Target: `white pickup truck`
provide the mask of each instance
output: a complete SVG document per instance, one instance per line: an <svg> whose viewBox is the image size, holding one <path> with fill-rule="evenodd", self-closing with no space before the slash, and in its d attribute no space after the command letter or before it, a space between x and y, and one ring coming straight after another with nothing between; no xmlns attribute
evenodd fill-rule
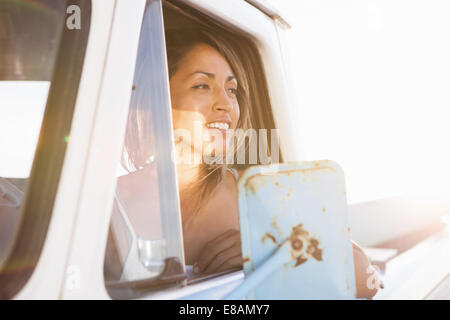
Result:
<svg viewBox="0 0 450 320"><path fill-rule="evenodd" d="M290 68L286 59L284 34L291 26L272 5L262 0L38 0L30 2L3 0L0 4L0 299L100 299L123 298L150 299L220 299L244 282L247 275L242 269L201 278L189 278L184 258L179 199L175 168L171 158L174 143L164 34L169 29L200 26L230 35L238 44L254 79L256 108L253 117L259 128L284 128L279 140L283 163L305 161L296 122L296 103L288 84ZM379 265L384 287L374 299L450 299L450 230L444 217L450 213L450 204L403 198L389 198L349 206L348 214L352 238L363 246L375 265ZM145 234L146 221L129 219L124 215L114 213L118 204L115 193L117 178L123 174L120 164L125 130L132 91L142 89L134 81L136 62L142 51L149 58L148 75L151 86L146 89L153 116L156 163L159 177L159 195L155 202L160 211L162 234L160 240ZM105 253L113 236L118 243L118 261L105 261ZM109 280L106 272L119 273L119 279ZM405 224L411 218L415 223ZM375 234L374 229L384 230Z"/></svg>

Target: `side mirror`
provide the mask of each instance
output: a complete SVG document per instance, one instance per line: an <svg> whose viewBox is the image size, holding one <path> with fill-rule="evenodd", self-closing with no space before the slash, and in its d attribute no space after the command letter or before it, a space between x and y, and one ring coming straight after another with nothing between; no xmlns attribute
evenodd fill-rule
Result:
<svg viewBox="0 0 450 320"><path fill-rule="evenodd" d="M225 298L236 299L246 296L250 299L348 299L355 298L356 291L352 247L349 232L344 174L339 165L331 161L315 161L250 167L238 181L240 225L245 278L244 282Z"/></svg>

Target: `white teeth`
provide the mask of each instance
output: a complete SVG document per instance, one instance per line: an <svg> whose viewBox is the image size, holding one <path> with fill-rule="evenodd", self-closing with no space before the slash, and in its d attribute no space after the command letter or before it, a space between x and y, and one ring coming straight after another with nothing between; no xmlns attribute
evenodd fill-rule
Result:
<svg viewBox="0 0 450 320"><path fill-rule="evenodd" d="M210 123L206 125L209 128L216 128L224 130L228 130L229 129L229 125L228 123L216 122L212 122L214 123Z"/></svg>

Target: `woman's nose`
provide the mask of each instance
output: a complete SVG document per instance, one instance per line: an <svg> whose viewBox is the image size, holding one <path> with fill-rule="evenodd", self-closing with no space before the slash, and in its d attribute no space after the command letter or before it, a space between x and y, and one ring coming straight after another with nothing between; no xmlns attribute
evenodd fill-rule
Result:
<svg viewBox="0 0 450 320"><path fill-rule="evenodd" d="M221 89L223 90L217 90L215 102L212 108L216 111L222 111L231 112L233 108L233 105L231 99L228 95L225 89Z"/></svg>

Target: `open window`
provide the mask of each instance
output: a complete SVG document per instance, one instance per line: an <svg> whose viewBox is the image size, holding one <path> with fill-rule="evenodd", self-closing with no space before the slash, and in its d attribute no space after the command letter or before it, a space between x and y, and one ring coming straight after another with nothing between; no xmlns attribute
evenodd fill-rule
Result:
<svg viewBox="0 0 450 320"><path fill-rule="evenodd" d="M250 120L253 128L258 134L263 128L264 138L255 150L249 147L250 139L246 139L242 148L256 152L257 163L250 163L251 154L246 152L246 160L240 164L237 160L233 166L240 171L253 164L266 164L268 157L272 154L271 129L275 129L264 72L256 43L247 35L238 30L222 24L178 1L156 1L147 2L142 24L128 116L127 128L124 136L122 156L118 164L116 189L104 265L105 284L112 298L133 297L147 291L158 290L164 287L183 286L215 277L219 274L202 277L192 277L185 264L182 231L182 223L176 174L176 166L173 160L174 141L165 40L165 33L184 28L206 28L212 33L216 32L226 37L232 45L238 48L239 58L248 69L250 100ZM280 161L279 149L276 161Z"/></svg>

